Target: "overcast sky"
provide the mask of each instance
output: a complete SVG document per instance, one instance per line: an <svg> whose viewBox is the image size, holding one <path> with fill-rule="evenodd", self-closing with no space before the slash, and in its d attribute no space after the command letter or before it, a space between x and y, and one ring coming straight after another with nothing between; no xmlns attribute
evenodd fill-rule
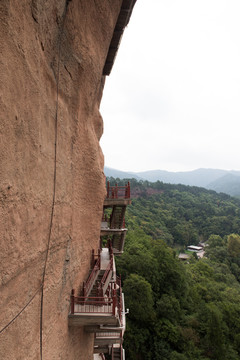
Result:
<svg viewBox="0 0 240 360"><path fill-rule="evenodd" d="M240 170L240 0L138 0L136 4L129 24L124 33L112 72L107 78L100 110L104 120L104 134L101 140L101 144L105 158L105 165L114 168L125 171L138 171L158 169L173 171L185 171L201 168L212 168Z"/></svg>

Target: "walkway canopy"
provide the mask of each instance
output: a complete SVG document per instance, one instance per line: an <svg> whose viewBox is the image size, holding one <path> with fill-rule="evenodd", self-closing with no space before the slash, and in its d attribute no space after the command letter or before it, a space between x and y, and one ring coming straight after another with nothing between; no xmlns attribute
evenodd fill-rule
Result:
<svg viewBox="0 0 240 360"><path fill-rule="evenodd" d="M121 38L125 28L127 25L130 19L132 12L134 6L136 2L136 0L123 0L122 6L120 11L114 31L112 39L110 45L108 53L103 71L103 75L109 75L110 73L115 60L116 55L121 41Z"/></svg>

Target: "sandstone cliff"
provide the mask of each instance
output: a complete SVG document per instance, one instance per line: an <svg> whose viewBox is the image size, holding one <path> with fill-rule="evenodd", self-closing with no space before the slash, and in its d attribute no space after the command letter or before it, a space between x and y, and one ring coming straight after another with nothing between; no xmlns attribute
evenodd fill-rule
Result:
<svg viewBox="0 0 240 360"><path fill-rule="evenodd" d="M85 360L92 359L93 335L84 333L82 329L68 329L69 296L72 288L77 289L89 271L91 249L98 249L103 202L105 194L105 180L103 170L103 157L99 144L103 126L99 108L104 83L103 70L114 29L123 0L23 0L1 0L0 6L1 60L1 75L0 105L1 111L0 132L1 148L0 171L0 237L1 241L0 264L1 272L0 287L1 329L6 325L23 309L22 313L0 334L0 359L72 359Z"/></svg>

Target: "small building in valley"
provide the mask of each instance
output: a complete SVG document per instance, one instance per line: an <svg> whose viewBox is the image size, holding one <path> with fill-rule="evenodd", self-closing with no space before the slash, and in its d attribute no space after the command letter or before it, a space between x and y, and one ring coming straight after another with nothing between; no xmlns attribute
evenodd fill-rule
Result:
<svg viewBox="0 0 240 360"><path fill-rule="evenodd" d="M191 245L187 247L187 249L188 251L199 252L203 250L203 248L204 247L200 246Z"/></svg>

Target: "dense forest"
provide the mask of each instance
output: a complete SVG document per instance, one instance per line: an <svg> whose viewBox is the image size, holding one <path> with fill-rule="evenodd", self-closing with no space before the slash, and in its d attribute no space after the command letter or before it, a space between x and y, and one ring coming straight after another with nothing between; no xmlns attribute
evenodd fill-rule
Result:
<svg viewBox="0 0 240 360"><path fill-rule="evenodd" d="M127 327L124 344L128 360L226 360L240 359L240 201L225 194L219 194L202 188L179 185L170 185L159 182L153 183L138 181L131 179L132 205L127 208L126 224L129 229L123 255L117 258L117 268L122 277L126 306L130 311L127 317ZM177 257L179 250L184 251L188 244L197 244L201 241L208 244L204 258L199 260L193 253L188 262L181 262ZM111 182L126 183L110 178Z"/></svg>

